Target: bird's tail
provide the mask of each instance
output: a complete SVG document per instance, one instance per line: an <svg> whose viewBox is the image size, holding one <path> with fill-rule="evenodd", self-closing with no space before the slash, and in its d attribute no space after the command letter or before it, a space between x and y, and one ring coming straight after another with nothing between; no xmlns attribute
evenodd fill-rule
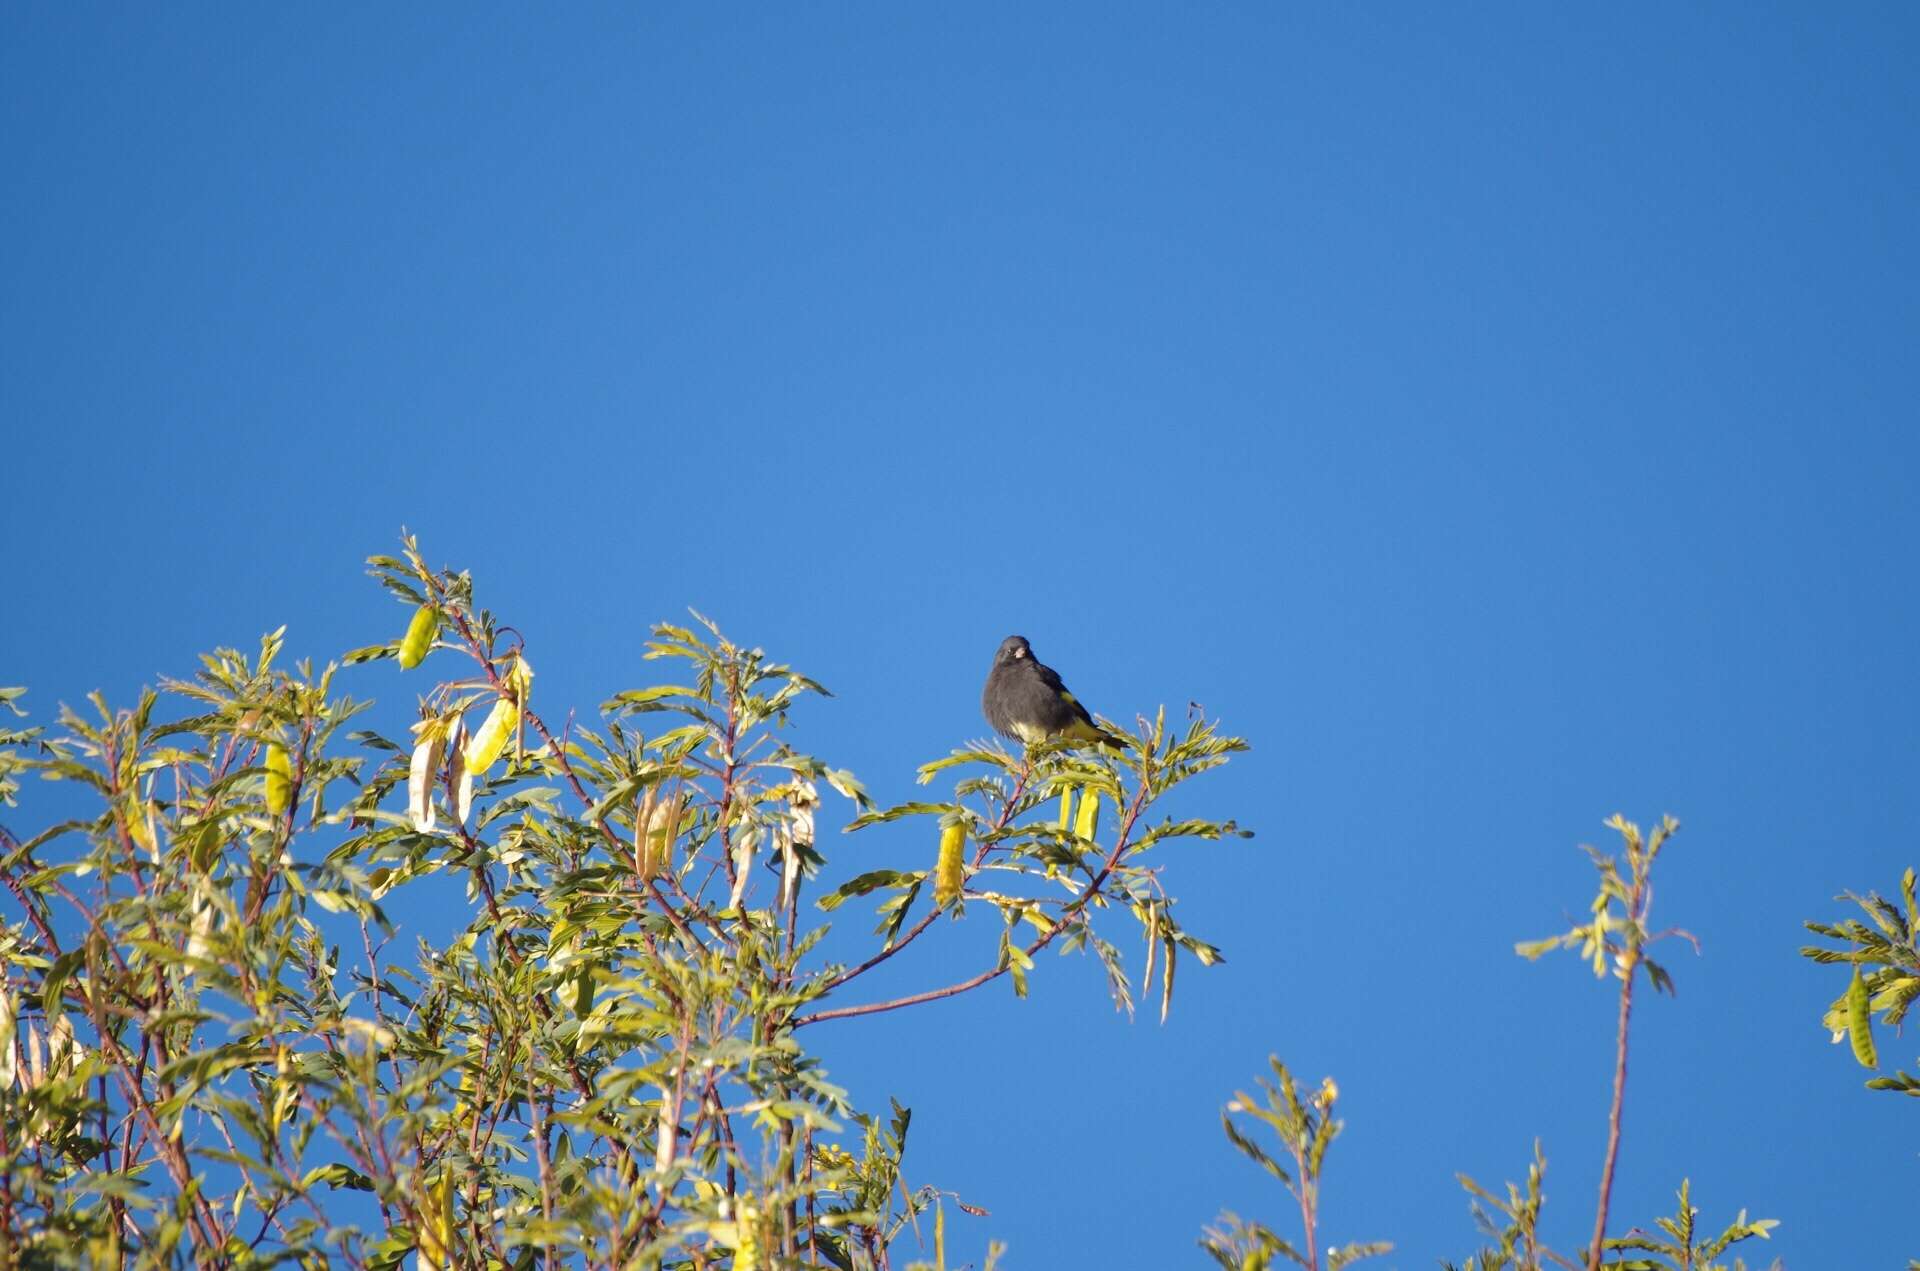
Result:
<svg viewBox="0 0 1920 1271"><path fill-rule="evenodd" d="M1076 741L1108 745L1123 750L1132 748L1133 743L1130 738L1101 727L1097 724L1077 720L1074 725L1061 735Z"/></svg>

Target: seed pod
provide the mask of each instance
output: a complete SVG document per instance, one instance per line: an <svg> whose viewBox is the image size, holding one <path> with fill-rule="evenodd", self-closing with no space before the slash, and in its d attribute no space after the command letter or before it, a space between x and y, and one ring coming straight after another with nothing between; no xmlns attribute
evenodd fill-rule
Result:
<svg viewBox="0 0 1920 1271"><path fill-rule="evenodd" d="M1160 1008L1160 1021L1164 1026L1170 1010L1176 971L1178 945L1172 935L1164 937L1165 962L1162 977L1162 990Z"/></svg>
<svg viewBox="0 0 1920 1271"><path fill-rule="evenodd" d="M465 769L463 759L456 755L456 774L454 780L456 791L456 815L458 823L464 827L470 813L473 793L473 775Z"/></svg>
<svg viewBox="0 0 1920 1271"><path fill-rule="evenodd" d="M1100 803L1100 793L1092 788L1082 788L1074 833L1081 839L1092 840L1097 832Z"/></svg>
<svg viewBox="0 0 1920 1271"><path fill-rule="evenodd" d="M18 1074L18 1067L15 1043L17 1024L16 1006L10 985L0 988L0 1091L12 1090Z"/></svg>
<svg viewBox="0 0 1920 1271"><path fill-rule="evenodd" d="M727 908L738 910L742 907L746 888L749 881L760 834L759 827L748 827L734 838L733 854L735 870Z"/></svg>
<svg viewBox="0 0 1920 1271"><path fill-rule="evenodd" d="M774 831L775 847L782 859L782 877L777 908L785 912L793 903L800 880L801 858L793 839L790 826L781 826Z"/></svg>
<svg viewBox="0 0 1920 1271"><path fill-rule="evenodd" d="M642 875L646 880L661 876L672 870L674 851L684 807L684 793L677 793L663 801L656 798L651 800L646 812L645 860Z"/></svg>
<svg viewBox="0 0 1920 1271"><path fill-rule="evenodd" d="M210 941L214 926L215 910L211 901L206 895L197 893L192 901L188 943L185 952L189 962L204 961L210 957ZM194 969L191 965L184 969L185 974L191 975Z"/></svg>
<svg viewBox="0 0 1920 1271"><path fill-rule="evenodd" d="M277 742L269 742L265 760L266 772L265 792L267 808L271 815L278 816L285 812L290 802L292 787L290 758L284 746Z"/></svg>
<svg viewBox="0 0 1920 1271"><path fill-rule="evenodd" d="M1868 992L1864 979L1856 968L1846 998L1848 1028L1853 1054L1859 1064L1870 1069L1877 1067L1877 1056L1872 1034Z"/></svg>
<svg viewBox="0 0 1920 1271"><path fill-rule="evenodd" d="M811 781L799 780L794 783L792 792L788 798L790 817L790 834L795 843L811 846L815 841L815 809L819 803L817 788Z"/></svg>
<svg viewBox="0 0 1920 1271"><path fill-rule="evenodd" d="M955 822L943 826L935 872L935 889L934 896L936 908L944 908L960 899L964 882L964 861L963 856L967 835L965 823Z"/></svg>
<svg viewBox="0 0 1920 1271"><path fill-rule="evenodd" d="M74 1066L77 1048L71 1023L64 1011L58 1011L48 1031L48 1059L46 1069L47 1077L55 1079L65 1078L70 1075Z"/></svg>
<svg viewBox="0 0 1920 1271"><path fill-rule="evenodd" d="M653 822L655 815L656 790L649 787L635 807L633 845L635 874L643 881L654 877L657 872L653 847Z"/></svg>
<svg viewBox="0 0 1920 1271"><path fill-rule="evenodd" d="M23 1043L24 1064L20 1073L20 1083L22 1091L30 1091L39 1087L46 1076L44 1052L37 1024L29 1021Z"/></svg>
<svg viewBox="0 0 1920 1271"><path fill-rule="evenodd" d="M467 743L464 754L465 770L476 778L482 777L499 757L519 722L518 707L508 698L503 696L497 700L480 728L473 733Z"/></svg>
<svg viewBox="0 0 1920 1271"><path fill-rule="evenodd" d="M445 744L449 766L449 783L454 791L453 808L457 825L465 826L471 809L473 790L473 776L465 767L465 724L462 716L455 719Z"/></svg>
<svg viewBox="0 0 1920 1271"><path fill-rule="evenodd" d="M1062 832L1066 831L1073 822L1073 808L1074 788L1070 785L1063 788L1061 794L1058 827Z"/></svg>
<svg viewBox="0 0 1920 1271"><path fill-rule="evenodd" d="M437 610L431 604L424 604L416 610L400 643L398 654L399 665L404 669L411 669L419 665L427 654L438 631L439 621Z"/></svg>
<svg viewBox="0 0 1920 1271"><path fill-rule="evenodd" d="M665 1087L660 1087L661 1100L657 1122L655 1172L663 1174L671 1168L675 1159L677 1139L677 1127L673 1116L671 1092Z"/></svg>
<svg viewBox="0 0 1920 1271"><path fill-rule="evenodd" d="M517 702L524 702L529 694L534 673L528 660L523 656L516 656L504 677Z"/></svg>
<svg viewBox="0 0 1920 1271"><path fill-rule="evenodd" d="M453 1224L452 1186L450 1173L443 1170L437 1179L429 1185L421 1210L421 1223L416 1246L420 1271L451 1271L453 1263L451 1249Z"/></svg>
<svg viewBox="0 0 1920 1271"><path fill-rule="evenodd" d="M435 812L433 800L433 780L439 769L444 733L439 720L431 720L419 727L418 736L411 760L408 784L410 822L418 833L430 833L435 827Z"/></svg>

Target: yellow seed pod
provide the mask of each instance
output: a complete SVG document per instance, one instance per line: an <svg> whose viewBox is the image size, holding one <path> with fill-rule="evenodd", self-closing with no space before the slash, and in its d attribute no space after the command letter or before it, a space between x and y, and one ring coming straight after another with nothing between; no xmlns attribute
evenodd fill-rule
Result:
<svg viewBox="0 0 1920 1271"><path fill-rule="evenodd" d="M290 802L292 787L290 758L284 746L277 742L270 742L267 747L265 792L267 807L270 814L277 816L285 812Z"/></svg>
<svg viewBox="0 0 1920 1271"><path fill-rule="evenodd" d="M517 700L524 702L530 691L534 674L529 661L523 655L515 657L505 676L507 682Z"/></svg>
<svg viewBox="0 0 1920 1271"><path fill-rule="evenodd" d="M966 826L960 822L943 826L936 866L934 900L937 908L943 908L957 901L961 896L964 878L964 849L966 841Z"/></svg>
<svg viewBox="0 0 1920 1271"><path fill-rule="evenodd" d="M416 611L399 645L398 660L402 669L411 669L419 665L427 654L438 631L439 622L437 610L431 604L423 604Z"/></svg>
<svg viewBox="0 0 1920 1271"><path fill-rule="evenodd" d="M465 748L464 756L465 770L476 778L484 776L486 772L499 757L518 724L519 714L517 706L504 696L497 700L480 728L473 733Z"/></svg>
<svg viewBox="0 0 1920 1271"><path fill-rule="evenodd" d="M1079 808L1074 831L1077 837L1088 840L1094 839L1097 833L1100 804L1100 793L1092 788L1083 788L1080 798Z"/></svg>
<svg viewBox="0 0 1920 1271"><path fill-rule="evenodd" d="M1070 785L1063 788L1061 793L1058 825L1058 829L1064 832L1073 824L1073 810L1074 788Z"/></svg>
<svg viewBox="0 0 1920 1271"><path fill-rule="evenodd" d="M453 1223L452 1182L450 1172L443 1171L429 1187L421 1213L421 1224L416 1243L420 1271L450 1271L453 1264L451 1253Z"/></svg>

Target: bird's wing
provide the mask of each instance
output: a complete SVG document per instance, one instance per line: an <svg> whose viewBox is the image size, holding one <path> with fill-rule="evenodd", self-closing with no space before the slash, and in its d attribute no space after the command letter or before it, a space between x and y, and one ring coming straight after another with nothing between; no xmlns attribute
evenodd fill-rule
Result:
<svg viewBox="0 0 1920 1271"><path fill-rule="evenodd" d="M1065 686L1060 676L1051 668L1036 662L1033 668L1044 684L1059 696L1069 707L1077 719L1089 725L1094 723L1090 712Z"/></svg>

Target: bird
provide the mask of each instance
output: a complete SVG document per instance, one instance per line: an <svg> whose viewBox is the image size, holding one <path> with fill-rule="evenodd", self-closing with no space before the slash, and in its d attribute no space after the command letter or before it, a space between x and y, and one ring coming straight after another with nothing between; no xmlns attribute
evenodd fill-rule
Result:
<svg viewBox="0 0 1920 1271"><path fill-rule="evenodd" d="M1125 747L1127 741L1105 730L1065 686L1057 672L1036 660L1027 638L1011 634L998 646L982 695L982 708L988 722L998 733L1031 746L1054 739Z"/></svg>

